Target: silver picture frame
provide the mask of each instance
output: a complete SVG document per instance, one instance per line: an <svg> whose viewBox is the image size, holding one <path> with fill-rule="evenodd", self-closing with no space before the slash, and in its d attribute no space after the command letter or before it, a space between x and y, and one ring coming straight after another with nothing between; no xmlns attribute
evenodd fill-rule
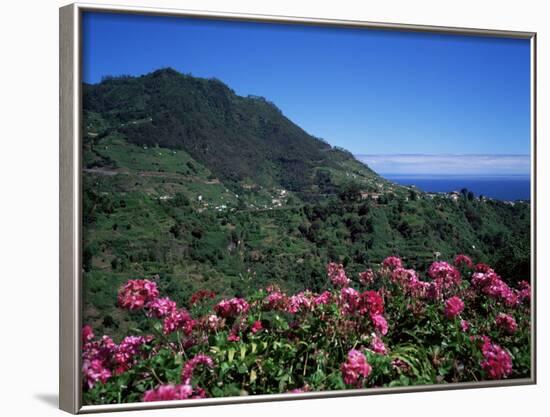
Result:
<svg viewBox="0 0 550 417"><path fill-rule="evenodd" d="M73 414L115 411L199 406L337 397L370 395L510 386L536 384L536 344L536 276L537 176L536 128L537 124L536 89L536 32L527 32L387 23L362 21L326 19L203 11L74 3L60 8L59 12L60 50L59 75L60 79L59 104L60 108L59 225L59 272L59 408ZM82 406L81 386L81 326L82 250L81 246L82 228L81 210L82 206L81 97L82 62L81 49L82 40L81 19L84 12L101 12L202 18L337 27L346 27L483 36L525 39L530 40L531 50L531 243L532 298L531 321L531 374L529 378L505 380L389 388L377 388L303 393L299 394L279 394L146 403Z"/></svg>

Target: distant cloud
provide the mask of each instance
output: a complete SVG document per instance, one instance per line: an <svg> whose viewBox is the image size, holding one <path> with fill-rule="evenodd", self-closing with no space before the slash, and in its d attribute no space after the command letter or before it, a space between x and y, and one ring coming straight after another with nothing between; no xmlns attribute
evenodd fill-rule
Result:
<svg viewBox="0 0 550 417"><path fill-rule="evenodd" d="M375 171L380 174L456 175L530 175L530 156L521 154L517 155L506 155L474 154L470 155L458 154L441 154L437 155L423 154L385 154L371 155L359 154L354 156L366 164Z"/></svg>

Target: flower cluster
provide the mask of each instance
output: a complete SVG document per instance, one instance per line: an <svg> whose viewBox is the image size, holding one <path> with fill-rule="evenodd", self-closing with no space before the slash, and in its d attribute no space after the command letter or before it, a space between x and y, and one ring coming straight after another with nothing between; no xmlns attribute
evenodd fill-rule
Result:
<svg viewBox="0 0 550 417"><path fill-rule="evenodd" d="M453 266L446 262L442 261L436 261L429 267L428 274L433 280L437 286L444 290L449 289L460 284L461 280L460 272Z"/></svg>
<svg viewBox="0 0 550 417"><path fill-rule="evenodd" d="M360 385L362 378L367 378L371 372L372 368L368 362L364 354L357 350L353 349L348 352L346 363L345 361L341 366L342 377L345 383L349 385Z"/></svg>
<svg viewBox="0 0 550 417"><path fill-rule="evenodd" d="M402 268L403 266L402 262L400 258L395 256L390 256L386 258L385 258L383 262L382 261L382 266L391 270L393 270L397 268Z"/></svg>
<svg viewBox="0 0 550 417"><path fill-rule="evenodd" d="M327 274L333 285L337 287L345 287L349 285L351 281L346 275L343 265L334 263L329 263L327 266Z"/></svg>
<svg viewBox="0 0 550 417"><path fill-rule="evenodd" d="M129 280L118 291L118 306L144 314L134 314L137 323L147 323L139 335L123 337L118 344L108 336L96 337L88 324L82 328L82 375L85 398L102 399L110 392L107 402L118 402L121 391L146 401L181 400L214 396L299 392L341 388L343 381L348 387L391 386L394 382L408 380L411 384L440 383L527 376L530 351L529 325L531 288L529 282L520 282L517 289L512 288L486 264L475 265L466 255L456 255L453 265L439 260L430 265L424 280L419 272L405 267L401 259L393 256L385 259L377 271L367 270L359 274L359 282L351 282L341 264L327 264L327 276L334 285L329 290L316 292L306 290L288 294L273 284L252 294L247 298L228 298L188 307L216 297L210 291L198 291L190 297L187 310L168 297L160 297L156 282L146 280ZM471 280L462 280L459 270L471 274ZM149 330L156 336L145 336Z"/></svg>
<svg viewBox="0 0 550 417"><path fill-rule="evenodd" d="M189 300L189 304L190 306L194 306L196 304L208 299L213 299L216 297L216 293L212 291L208 290L199 290L192 295Z"/></svg>
<svg viewBox="0 0 550 417"><path fill-rule="evenodd" d="M98 340L94 340L95 336L90 326L87 325L82 328L82 338L84 342L82 350L82 372L85 385L90 389L98 382L104 383L114 375L119 374L129 369L134 365L135 361L141 354L143 345L151 341L152 337L132 336L126 336L118 346L109 336L104 336Z"/></svg>
<svg viewBox="0 0 550 417"><path fill-rule="evenodd" d="M189 335L192 331L196 323L191 317L191 316L185 309L181 308L182 309L174 309L167 314L164 318L163 325L163 333L167 335L179 330L182 330L184 334Z"/></svg>
<svg viewBox="0 0 550 417"><path fill-rule="evenodd" d="M373 283L375 278L374 271L371 269L366 270L366 271L359 273L359 280L362 285L367 286Z"/></svg>
<svg viewBox="0 0 550 417"><path fill-rule="evenodd" d="M118 293L118 302L120 307L130 310L135 310L143 308L148 303L158 297L159 293L156 282L144 279L146 280L130 280L125 283Z"/></svg>
<svg viewBox="0 0 550 417"><path fill-rule="evenodd" d="M504 330L506 332L510 334L514 334L517 330L517 324L515 319L511 316L507 314L503 313L499 313L496 318L496 325L500 328Z"/></svg>
<svg viewBox="0 0 550 417"><path fill-rule="evenodd" d="M464 309L464 303L459 297L455 296L454 296L450 298L445 302L445 316L450 319L452 319L459 315Z"/></svg>
<svg viewBox="0 0 550 417"><path fill-rule="evenodd" d="M247 312L249 308L248 302L244 299L236 297L228 300L223 300L216 305L215 308L216 312L222 317L226 318L238 316Z"/></svg>
<svg viewBox="0 0 550 417"><path fill-rule="evenodd" d="M166 385L161 385L155 389L146 391L143 397L143 402L163 401L192 399L205 398L207 393L202 389L195 389L191 386L187 384L180 384L176 385L170 384L164 384Z"/></svg>
<svg viewBox="0 0 550 417"><path fill-rule="evenodd" d="M195 368L199 365L203 365L209 368L214 368L214 363L213 359L209 356L204 354L198 354L186 363L183 368L181 377L184 384L190 384Z"/></svg>
<svg viewBox="0 0 550 417"><path fill-rule="evenodd" d="M453 262L456 267L460 267L464 266L468 268L473 268L473 263L470 257L467 256L463 254L459 254L454 258L454 262Z"/></svg>
<svg viewBox="0 0 550 417"><path fill-rule="evenodd" d="M512 359L509 353L500 346L492 342L486 335L483 339L482 352L484 359L481 363L481 366L485 371L490 379L500 379L507 378L512 372Z"/></svg>
<svg viewBox="0 0 550 417"><path fill-rule="evenodd" d="M382 355L386 355L387 353L387 349L383 341L377 334L373 333L370 346L373 351L377 353Z"/></svg>
<svg viewBox="0 0 550 417"><path fill-rule="evenodd" d="M306 311L310 310L313 304L313 296L311 292L307 291L305 292L300 292L290 297L288 302L287 311L293 315L299 311Z"/></svg>
<svg viewBox="0 0 550 417"><path fill-rule="evenodd" d="M509 287L493 269L483 266L481 269L479 264L476 268L477 271L473 273L471 281L473 286L477 288L486 295L500 301L503 301L507 306L512 307L517 305L525 299L524 294L522 291L515 290Z"/></svg>

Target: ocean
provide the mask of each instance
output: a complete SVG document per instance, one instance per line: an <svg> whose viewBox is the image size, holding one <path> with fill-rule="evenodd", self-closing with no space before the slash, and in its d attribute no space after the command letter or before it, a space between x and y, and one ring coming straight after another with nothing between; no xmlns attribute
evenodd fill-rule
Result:
<svg viewBox="0 0 550 417"><path fill-rule="evenodd" d="M425 192L446 192L459 191L464 188L466 188L477 196L481 195L495 199L508 201L519 200L530 200L530 177L521 175L513 176L467 176L423 175L385 174L383 177L399 184L408 186L413 185Z"/></svg>

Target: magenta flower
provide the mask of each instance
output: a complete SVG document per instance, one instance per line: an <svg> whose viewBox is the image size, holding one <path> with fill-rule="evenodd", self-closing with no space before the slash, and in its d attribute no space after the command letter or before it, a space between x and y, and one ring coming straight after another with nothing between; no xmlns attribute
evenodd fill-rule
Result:
<svg viewBox="0 0 550 417"><path fill-rule="evenodd" d="M235 317L239 315L244 314L248 311L249 305L246 300L236 297L228 300L223 300L215 306L216 312L222 317L226 318L231 317Z"/></svg>
<svg viewBox="0 0 550 417"><path fill-rule="evenodd" d="M227 341L232 342L237 342L241 339L240 338L236 332L232 331L228 334Z"/></svg>
<svg viewBox="0 0 550 417"><path fill-rule="evenodd" d="M260 320L256 320L251 327L251 332L254 334L262 330L263 328L262 324Z"/></svg>
<svg viewBox="0 0 550 417"><path fill-rule="evenodd" d="M343 265L334 263L329 263L327 266L327 274L334 286L339 287L344 287L348 286L351 281L346 275Z"/></svg>
<svg viewBox="0 0 550 417"><path fill-rule="evenodd" d="M460 324L462 332L467 332L469 330L470 326L469 322L465 320L461 320Z"/></svg>
<svg viewBox="0 0 550 417"><path fill-rule="evenodd" d="M351 314L355 313L359 305L360 297L359 293L351 287L343 287L340 292L340 302L343 315L344 314Z"/></svg>
<svg viewBox="0 0 550 417"><path fill-rule="evenodd" d="M189 313L184 309L176 309L169 312L167 316L164 318L163 325L163 334L169 334L181 329L187 336L192 332L193 328L196 323L191 317Z"/></svg>
<svg viewBox="0 0 550 417"><path fill-rule="evenodd" d="M210 314L206 319L206 324L209 330L216 331L219 329L223 326L223 321L217 315L213 314Z"/></svg>
<svg viewBox="0 0 550 417"><path fill-rule="evenodd" d="M181 377L184 384L190 384L195 368L200 365L203 365L209 368L214 368L214 363L213 359L209 356L204 354L198 354L191 359L192 360L187 361L183 368Z"/></svg>
<svg viewBox="0 0 550 417"><path fill-rule="evenodd" d="M521 301L520 297L521 293L512 289L491 269L486 272L473 272L471 281L473 286L479 290L482 293L494 299L502 301L509 307L516 307Z"/></svg>
<svg viewBox="0 0 550 417"><path fill-rule="evenodd" d="M520 302L527 301L529 302L531 298L531 286L528 282L523 280L519 282L519 294L518 294Z"/></svg>
<svg viewBox="0 0 550 417"><path fill-rule="evenodd" d="M115 351L113 357L114 360L117 365L116 372L118 374L127 370L133 365L134 359L141 351L142 346L147 342L147 338L140 336L126 336L123 340L118 346Z"/></svg>
<svg viewBox="0 0 550 417"><path fill-rule="evenodd" d="M454 296L450 298L445 302L445 314L447 318L452 319L459 315L464 309L464 303L459 297L455 296Z"/></svg>
<svg viewBox="0 0 550 417"><path fill-rule="evenodd" d="M82 343L84 344L92 340L95 336L91 327L92 326L86 325L82 327Z"/></svg>
<svg viewBox="0 0 550 417"><path fill-rule="evenodd" d="M381 295L377 291L369 290L362 293L360 297L361 298L360 305L361 313L363 314L368 313L372 315L380 315L384 313L384 301Z"/></svg>
<svg viewBox="0 0 550 417"><path fill-rule="evenodd" d="M357 350L353 349L348 352L347 360L341 366L341 371L344 382L349 385L360 385L362 378L366 378L371 373L372 369L370 365L367 361L365 355Z"/></svg>
<svg viewBox="0 0 550 417"><path fill-rule="evenodd" d="M403 267L402 260L398 257L395 256L391 256L386 258L383 260L382 266L390 269L393 270L397 268L401 268Z"/></svg>
<svg viewBox="0 0 550 417"><path fill-rule="evenodd" d="M375 352L382 355L386 355L387 353L387 349L384 343L381 338L377 335L373 333L371 341L371 349Z"/></svg>
<svg viewBox="0 0 550 417"><path fill-rule="evenodd" d="M172 313L177 308L176 303L167 297L163 298L157 298L147 304L146 307L148 310L148 315L158 318L162 318Z"/></svg>
<svg viewBox="0 0 550 417"><path fill-rule="evenodd" d="M294 394L307 392L311 391L311 389L309 385L307 384L306 383L303 387L294 389L289 391L288 392L288 393L292 393Z"/></svg>
<svg viewBox="0 0 550 417"><path fill-rule="evenodd" d="M294 295L289 298L287 307L286 311L293 314L297 313L299 311L305 311L310 310L313 304L313 299L312 294L308 291L304 292L300 292Z"/></svg>
<svg viewBox="0 0 550 417"><path fill-rule="evenodd" d="M484 337L483 340L484 341L481 349L484 359L481 363L481 366L487 374L490 379L502 379L508 377L512 371L512 359L509 353L495 343L492 343L488 337Z"/></svg>
<svg viewBox="0 0 550 417"><path fill-rule="evenodd" d="M327 304L330 302L331 294L329 291L325 291L313 299L315 306Z"/></svg>
<svg viewBox="0 0 550 417"><path fill-rule="evenodd" d="M154 300L159 294L156 282L148 280L128 280L120 289L118 295L118 302L120 307L130 310L135 310L143 308L148 303Z"/></svg>
<svg viewBox="0 0 550 417"><path fill-rule="evenodd" d="M429 267L428 274L433 280L439 284L441 288L445 290L455 286L459 285L461 281L460 272L453 266L443 261L436 261Z"/></svg>
<svg viewBox="0 0 550 417"><path fill-rule="evenodd" d="M84 360L82 366L82 370L84 381L88 388L92 389L97 382L105 383L112 375L111 371L105 367L103 361L98 359L90 360Z"/></svg>
<svg viewBox="0 0 550 417"><path fill-rule="evenodd" d="M166 385L162 385L152 390L146 391L142 400L145 402L178 400L206 398L206 392L200 388L193 389L190 385L186 384L173 385L170 384Z"/></svg>
<svg viewBox="0 0 550 417"><path fill-rule="evenodd" d="M274 290L265 297L263 301L266 306L268 310L282 309L286 309L287 305L287 300L285 295L278 291Z"/></svg>
<svg viewBox="0 0 550 417"><path fill-rule="evenodd" d="M473 268L473 263L470 257L467 256L463 254L458 254L454 259L454 265L457 267L465 266L469 268Z"/></svg>
<svg viewBox="0 0 550 417"><path fill-rule="evenodd" d="M368 270L359 273L359 280L362 285L366 286L372 284L374 281L374 273L372 269L368 269Z"/></svg>
<svg viewBox="0 0 550 417"><path fill-rule="evenodd" d="M496 318L496 325L507 333L512 334L516 332L518 327L515 319L511 316L507 314L503 313L499 313Z"/></svg>
<svg viewBox="0 0 550 417"><path fill-rule="evenodd" d="M371 320L375 328L380 334L385 335L387 334L388 330L388 324L386 320L382 315L378 314L375 314L371 315Z"/></svg>

